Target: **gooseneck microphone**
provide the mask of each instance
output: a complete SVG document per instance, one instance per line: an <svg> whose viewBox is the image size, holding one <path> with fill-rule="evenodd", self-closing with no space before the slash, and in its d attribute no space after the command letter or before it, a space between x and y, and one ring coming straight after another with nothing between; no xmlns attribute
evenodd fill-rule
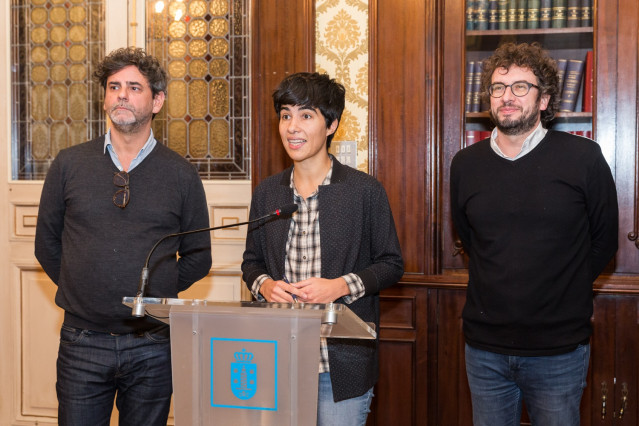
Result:
<svg viewBox="0 0 639 426"><path fill-rule="evenodd" d="M149 264L151 256L157 247L165 240L169 238L210 231L254 223L273 217L286 217L291 215L298 210L297 204L289 204L266 215L255 219L243 222L213 227L199 229L175 233L167 235L159 239L151 249L147 256L141 275L140 281L136 295L133 302L132 315L136 317L143 317L145 314L145 306L142 300L144 296L149 279Z"/></svg>

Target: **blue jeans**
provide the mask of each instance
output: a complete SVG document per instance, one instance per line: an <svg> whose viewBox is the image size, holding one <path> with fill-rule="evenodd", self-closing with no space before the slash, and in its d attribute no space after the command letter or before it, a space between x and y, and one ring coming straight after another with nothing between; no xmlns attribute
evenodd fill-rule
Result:
<svg viewBox="0 0 639 426"><path fill-rule="evenodd" d="M334 402L331 382L330 377L330 373L319 373L317 426L365 426L368 413L370 412L370 406L373 396L373 387L361 396L337 402Z"/></svg>
<svg viewBox="0 0 639 426"><path fill-rule="evenodd" d="M580 401L585 387L590 353L590 345L578 345L576 350L569 353L551 356L528 357L503 355L477 349L466 345L465 351L467 375L472 398L473 414L473 422L475 426L520 426L522 403L524 399L532 425L555 426L580 426Z"/></svg>
<svg viewBox="0 0 639 426"><path fill-rule="evenodd" d="M119 426L159 425L166 426L170 405L172 390L169 327L164 325L142 334L135 333L116 335L77 329L64 325L61 330L59 352L57 362L57 380L56 387L59 406L58 413L60 426L109 426L114 398L119 412Z"/></svg>

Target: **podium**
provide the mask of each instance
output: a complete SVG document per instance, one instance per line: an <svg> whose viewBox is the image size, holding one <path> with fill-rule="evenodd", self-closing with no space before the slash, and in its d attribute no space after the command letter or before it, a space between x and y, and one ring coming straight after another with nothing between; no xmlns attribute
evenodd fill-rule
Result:
<svg viewBox="0 0 639 426"><path fill-rule="evenodd" d="M376 339L375 330L342 304L326 304L242 302L219 302L185 299L124 297L123 302L127 307L139 302L144 304L146 314L170 325L174 397L173 401L176 426L233 425L316 426L320 337L359 339Z"/></svg>

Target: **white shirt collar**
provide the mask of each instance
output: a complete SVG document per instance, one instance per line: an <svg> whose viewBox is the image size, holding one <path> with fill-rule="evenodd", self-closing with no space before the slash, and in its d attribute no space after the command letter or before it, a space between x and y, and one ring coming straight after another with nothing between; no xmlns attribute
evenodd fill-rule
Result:
<svg viewBox="0 0 639 426"><path fill-rule="evenodd" d="M135 167L140 164L153 149L157 142L154 137L153 131L151 128L149 137L145 143L131 163L128 171L130 171ZM110 129L106 132L103 150L105 154L108 150L113 162L120 171L124 170L122 166L113 147L110 135Z"/></svg>
<svg viewBox="0 0 639 426"><path fill-rule="evenodd" d="M533 150L541 141L545 136L548 130L544 128L540 122L536 128L524 141L522 145L521 151L514 157L509 157L504 154L499 147L496 141L498 132L497 133L497 128L494 128L491 134L490 144L495 153L502 157L506 159L513 160L519 159L527 154Z"/></svg>

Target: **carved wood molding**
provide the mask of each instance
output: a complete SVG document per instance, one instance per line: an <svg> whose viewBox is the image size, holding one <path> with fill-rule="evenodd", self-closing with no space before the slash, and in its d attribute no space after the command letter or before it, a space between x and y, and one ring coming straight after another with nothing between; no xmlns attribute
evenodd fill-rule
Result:
<svg viewBox="0 0 639 426"><path fill-rule="evenodd" d="M629 240L634 242L636 248L639 249L639 142L636 146L637 150L635 154L634 189L634 229L628 233L627 237ZM636 124L636 129L635 134L639 136L639 86L638 89L636 99L636 109L638 117ZM639 54L638 56L638 68L639 70Z"/></svg>

